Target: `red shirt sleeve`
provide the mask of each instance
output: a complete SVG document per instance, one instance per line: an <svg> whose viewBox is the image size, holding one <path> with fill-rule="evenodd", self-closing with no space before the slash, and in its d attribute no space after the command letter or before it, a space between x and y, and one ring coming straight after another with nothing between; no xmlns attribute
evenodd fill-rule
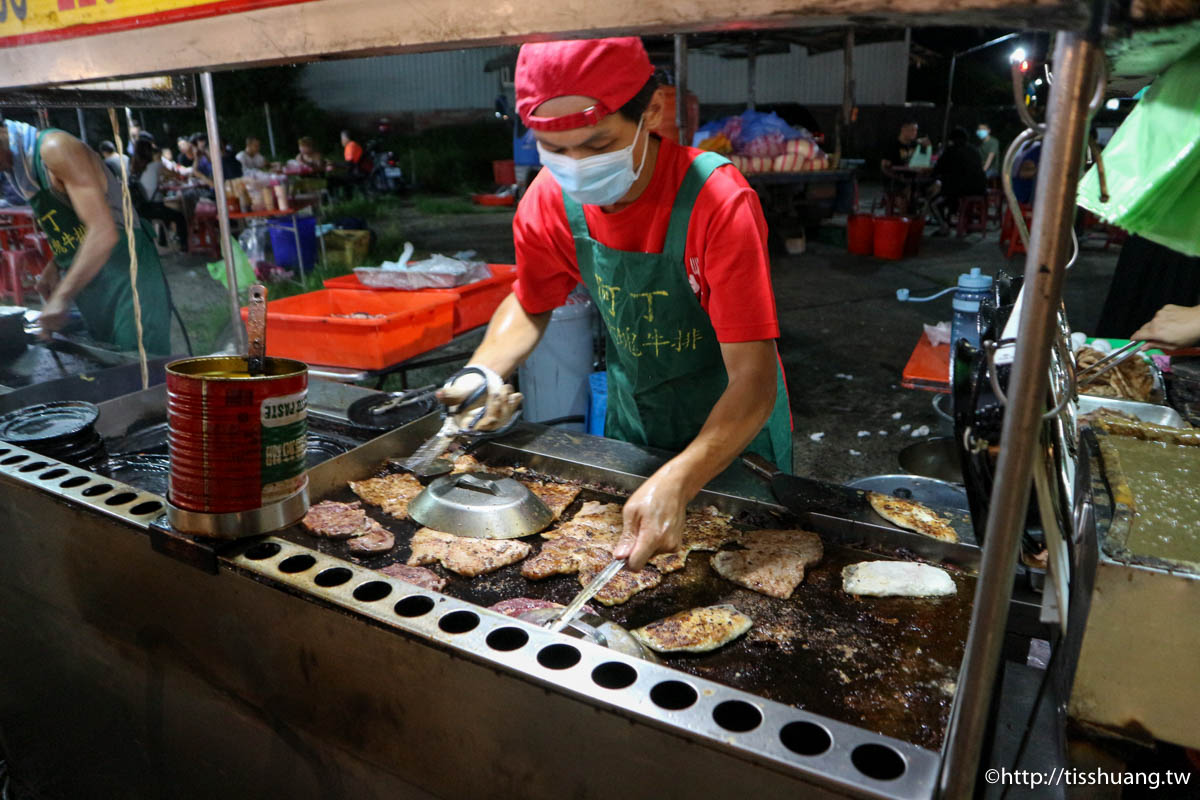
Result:
<svg viewBox="0 0 1200 800"><path fill-rule="evenodd" d="M517 279L512 288L523 309L530 314L540 314L561 306L570 292L580 281L573 236L566 218L561 190L544 168L536 177L521 200L514 218L513 229L517 271Z"/></svg>
<svg viewBox="0 0 1200 800"><path fill-rule="evenodd" d="M780 336L770 272L770 262L767 247L767 227L758 196L735 167L726 166L718 169L709 178L697 199L688 238L688 274L700 283L700 302L708 313L719 341L729 343L775 339Z"/></svg>

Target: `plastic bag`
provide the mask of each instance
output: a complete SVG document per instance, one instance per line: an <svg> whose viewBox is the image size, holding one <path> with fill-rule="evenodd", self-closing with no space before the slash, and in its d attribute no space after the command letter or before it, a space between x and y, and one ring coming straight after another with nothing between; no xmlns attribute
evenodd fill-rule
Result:
<svg viewBox="0 0 1200 800"><path fill-rule="evenodd" d="M353 270L363 284L371 287L413 290L436 288L454 288L487 279L492 275L485 262L459 259L436 254L423 261L407 262L407 256L411 254L410 245L406 243L404 265L386 261L381 268L358 267Z"/></svg>
<svg viewBox="0 0 1200 800"><path fill-rule="evenodd" d="M1200 91L1200 47L1195 48L1157 79L1102 151L1109 199L1101 203L1097 167L1090 169L1080 184L1077 203L1103 220L1189 256L1200 256Z"/></svg>
<svg viewBox="0 0 1200 800"><path fill-rule="evenodd" d="M243 291L256 282L256 275L243 248L239 242L232 243L235 276L238 283L239 290ZM224 260L206 264L211 277L222 285L228 288L227 274Z"/></svg>

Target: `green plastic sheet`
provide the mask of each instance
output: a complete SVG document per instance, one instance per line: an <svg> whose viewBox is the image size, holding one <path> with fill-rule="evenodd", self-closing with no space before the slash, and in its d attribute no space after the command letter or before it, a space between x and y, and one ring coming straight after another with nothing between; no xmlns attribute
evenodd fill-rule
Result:
<svg viewBox="0 0 1200 800"><path fill-rule="evenodd" d="M1103 155L1109 200L1102 203L1096 166L1084 175L1078 194L1078 204L1105 221L1187 255L1200 257L1200 46L1181 59L1155 81L1106 146Z"/></svg>

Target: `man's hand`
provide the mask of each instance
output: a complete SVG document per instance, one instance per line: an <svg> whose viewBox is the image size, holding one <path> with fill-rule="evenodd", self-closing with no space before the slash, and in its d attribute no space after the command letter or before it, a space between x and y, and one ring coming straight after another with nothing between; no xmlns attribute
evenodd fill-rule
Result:
<svg viewBox="0 0 1200 800"><path fill-rule="evenodd" d="M1176 349L1190 346L1200 341L1200 306L1186 307L1168 304L1159 310L1151 321L1140 328L1132 336L1132 340L1145 340L1153 347L1168 349Z"/></svg>
<svg viewBox="0 0 1200 800"><path fill-rule="evenodd" d="M687 502L690 498L674 476L661 470L646 481L627 501L623 510L624 523L622 536L614 550L614 558L627 558L629 570L641 570L652 556L676 550L681 546Z"/></svg>
<svg viewBox="0 0 1200 800"><path fill-rule="evenodd" d="M70 302L58 296L52 296L43 307L39 320L41 327L40 339L51 340L53 332L60 330L65 326L69 318Z"/></svg>
<svg viewBox="0 0 1200 800"><path fill-rule="evenodd" d="M35 288L39 295L44 300L49 300L59 282L60 275L57 263L51 260L44 268L35 284Z"/></svg>
<svg viewBox="0 0 1200 800"><path fill-rule="evenodd" d="M480 432L496 430L503 427L513 417L523 400L523 394L514 391L512 386L504 383L497 373L486 367L473 364L469 366L483 371L483 375L476 372L469 372L453 378L436 393L437 398L448 407L461 406L476 390L486 385L486 389L479 398L464 408L458 408L456 421L462 429L468 427L480 407L484 405L484 412L477 423L471 426L472 430Z"/></svg>

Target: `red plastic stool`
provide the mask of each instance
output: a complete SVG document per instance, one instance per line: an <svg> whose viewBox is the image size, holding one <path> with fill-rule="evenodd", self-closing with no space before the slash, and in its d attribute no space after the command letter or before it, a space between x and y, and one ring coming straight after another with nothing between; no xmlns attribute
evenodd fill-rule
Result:
<svg viewBox="0 0 1200 800"><path fill-rule="evenodd" d="M24 292L23 281L28 272L31 265L40 268L41 262L39 253L35 250L27 250L22 249L0 251L3 261L0 265L0 295L12 295L14 305L23 305Z"/></svg>
<svg viewBox="0 0 1200 800"><path fill-rule="evenodd" d="M1006 205L1003 215L999 242L1001 249L1005 251L1005 257L1009 258L1017 254L1024 254L1026 251L1010 210ZM1027 204L1021 204L1022 215L1025 222L1026 230L1030 230L1032 225L1032 206Z"/></svg>
<svg viewBox="0 0 1200 800"><path fill-rule="evenodd" d="M50 262L53 258L53 253L49 244L48 239L44 234L38 233L30 233L23 236L23 242L25 249L35 251L40 256L40 262L35 268L30 267L29 272L34 275L39 275L46 264Z"/></svg>
<svg viewBox="0 0 1200 800"><path fill-rule="evenodd" d="M986 233L988 224L988 210L986 197L981 195L967 196L960 199L958 210L957 229L957 237L963 237L969 233Z"/></svg>
<svg viewBox="0 0 1200 800"><path fill-rule="evenodd" d="M205 254L214 258L221 257L219 225L215 205L210 203L201 203L196 206L188 233L188 250L193 253Z"/></svg>

